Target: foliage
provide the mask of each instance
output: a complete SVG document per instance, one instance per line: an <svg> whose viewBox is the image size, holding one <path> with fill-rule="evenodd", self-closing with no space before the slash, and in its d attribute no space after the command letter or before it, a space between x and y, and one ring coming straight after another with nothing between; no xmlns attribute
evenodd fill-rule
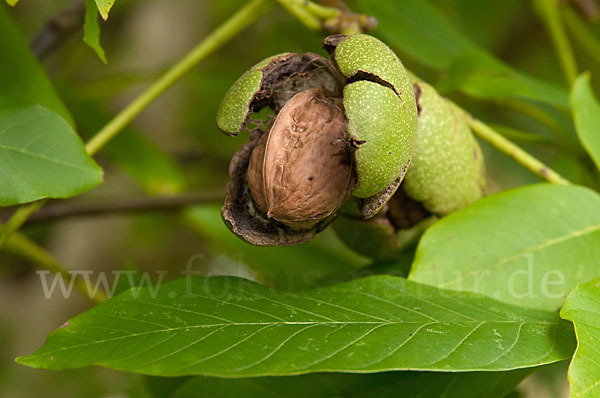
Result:
<svg viewBox="0 0 600 398"><path fill-rule="evenodd" d="M573 397L599 397L600 303L600 105L596 96L600 66L600 28L572 3L552 0L485 2L474 0L373 1L347 0L351 14L336 1L273 0L182 2L143 2L86 0L74 8L66 1L7 0L0 8L0 204L0 278L4 298L13 295L10 314L0 313L0 395L64 394L61 384L77 396L118 393L142 397L246 396L267 397L322 396L501 397L525 390L517 385L525 378L540 391L552 387L539 376L549 369L567 377L560 363L570 362L568 380ZM236 78L262 58L289 51L318 53L327 28L349 33L368 29L371 15L380 23L372 33L399 54L413 81L426 81L444 96L477 137L483 149L488 183L487 197L426 225L417 245L368 259L361 248L344 246L330 227L308 243L291 247L253 247L231 234L218 212L228 178L228 162L241 143L218 133L214 121L220 101ZM94 287L108 293L109 299L86 310L66 299L63 312L49 312L50 301L41 301L40 277L28 262L49 273L43 281L54 281L54 295L69 286L87 295ZM385 244L385 229L380 228L374 245L366 231L352 241L374 248ZM100 222L60 223L65 216L101 215ZM52 16L76 15L65 32ZM267 126L271 115L263 111L251 127ZM173 17L172 9L179 13L168 29L156 23ZM127 223L119 223L112 214L127 212ZM69 280L69 269L89 269ZM45 199L68 199L88 192L84 197L46 203ZM41 374L30 368L61 370ZM32 225L50 220L55 223L39 228ZM50 46L43 54L36 51L38 45ZM405 230L413 238L422 230ZM119 371L97 370L92 364ZM352 228L352 221L336 227Z"/></svg>
<svg viewBox="0 0 600 398"><path fill-rule="evenodd" d="M593 259L600 257L600 196L594 191L581 187L540 184L520 188L490 196L463 210L452 214L439 222L427 231L420 242L409 278L416 281L459 291L475 291L516 305L549 310L559 309L568 293L576 286L577 281L586 282L600 274L599 264Z"/></svg>
<svg viewBox="0 0 600 398"><path fill-rule="evenodd" d="M600 304L600 278L586 284L578 286L569 296L561 311L561 316L574 322L578 342L578 346L569 369L569 378L573 386L571 392L573 397L596 397L600 388L600 366L597 361L598 355L597 343L600 339L600 314L599 310Z"/></svg>
<svg viewBox="0 0 600 398"><path fill-rule="evenodd" d="M572 328L554 313L521 309L468 293L450 293L395 277L379 276L296 294L284 294L245 280L221 277L186 279L163 285L158 292L149 289L129 291L71 320L51 335L42 349L33 355L16 359L20 363L45 369L64 369L94 364L162 376L178 376L194 374L231 377L300 374L311 372L335 371L374 372L409 369L450 371L507 370L551 363L569 358L572 353Z"/></svg>

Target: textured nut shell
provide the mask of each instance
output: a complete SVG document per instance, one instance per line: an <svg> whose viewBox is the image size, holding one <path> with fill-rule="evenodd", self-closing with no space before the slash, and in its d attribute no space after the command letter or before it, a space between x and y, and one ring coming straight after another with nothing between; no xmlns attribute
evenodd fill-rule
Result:
<svg viewBox="0 0 600 398"><path fill-rule="evenodd" d="M336 212L348 197L354 185L351 151L349 149L345 118L339 102L327 99L327 93L321 89L310 89L301 92L292 98L279 113L270 130L265 151L263 171L263 184L267 206L267 215L289 225L302 228L312 225Z"/></svg>
<svg viewBox="0 0 600 398"><path fill-rule="evenodd" d="M424 83L418 83L421 93L419 101L421 111L419 121L419 137L415 154L403 184L404 189L411 198L422 202L427 209L435 214L444 215L467 206L482 197L485 184L485 172L482 154L479 146L472 134L464 117L450 102L438 95L434 88Z"/></svg>
<svg viewBox="0 0 600 398"><path fill-rule="evenodd" d="M231 181L227 185L227 192L224 204L222 208L222 217L229 229L240 238L251 244L261 246L271 246L280 245L289 246L304 243L314 238L316 234L328 226L333 219L329 218L322 221L312 228L305 230L292 229L272 219L267 219L255 206L248 189L247 178L247 173L251 155L260 138L260 134L256 133L251 135L250 140L243 145L233 157L230 166Z"/></svg>
<svg viewBox="0 0 600 398"><path fill-rule="evenodd" d="M417 134L417 113L416 104L403 102L391 89L370 81L358 81L347 85L344 89L344 104L348 121L348 131L350 135L364 142L355 153L358 186L353 193L355 197L368 198L384 190L404 173L415 149Z"/></svg>
<svg viewBox="0 0 600 398"><path fill-rule="evenodd" d="M268 136L265 132L257 143L255 148L253 149L248 168L248 186L255 204L260 211L266 214L267 204L264 187L263 174L263 169L266 145Z"/></svg>

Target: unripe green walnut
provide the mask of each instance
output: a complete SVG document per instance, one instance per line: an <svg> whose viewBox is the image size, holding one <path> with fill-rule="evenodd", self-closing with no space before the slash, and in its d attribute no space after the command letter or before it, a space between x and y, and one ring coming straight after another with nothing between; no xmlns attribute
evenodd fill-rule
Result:
<svg viewBox="0 0 600 398"><path fill-rule="evenodd" d="M482 197L485 184L485 173L482 153L478 144L473 136L463 113L451 103L437 93L434 88L424 83L418 83L420 112L419 121L419 137L416 151L402 186L408 196L417 201L422 202L426 209L435 214L445 215L467 206Z"/></svg>
<svg viewBox="0 0 600 398"><path fill-rule="evenodd" d="M232 160L230 171L232 177L222 214L225 221L234 233L251 243L260 245L295 244L308 240L326 226L351 193L357 198L356 206L362 217L373 216L394 193L403 178L415 148L417 115L414 93L402 64L392 51L377 39L364 35L349 36L332 36L324 41L324 46L332 55L335 65L315 54L284 54L266 59L244 74L230 89L219 109L217 124L227 134L236 135L243 129L253 113L268 105L276 114L266 132L254 130L248 144L241 148Z"/></svg>
<svg viewBox="0 0 600 398"><path fill-rule="evenodd" d="M369 220L365 220L342 215L333 224L333 228L338 236L349 248L358 253L378 261L389 261L399 259L404 249L415 246L423 232L437 220L437 216L433 216L423 208L422 204L407 197L404 191L400 188L377 215Z"/></svg>
<svg viewBox="0 0 600 398"><path fill-rule="evenodd" d="M343 216L333 224L334 229L342 241L349 247L361 254L379 261L386 261L399 258L403 249L415 245L423 232L437 220L436 214L442 216L467 206L482 197L485 183L485 175L483 159L480 149L469 128L463 113L451 103L442 97L429 85L419 82L415 88L420 109L419 124L419 136L416 150L404 181L399 189L374 218L367 220Z"/></svg>
<svg viewBox="0 0 600 398"><path fill-rule="evenodd" d="M362 34L347 37L343 36L332 36L324 40L324 46L331 54L340 71L347 80L343 95L344 104L349 121L348 126L349 133L359 142L363 142L356 154L356 167L359 182L353 196L365 199L373 196L384 190L400 176L404 175L415 149L417 136L417 107L413 89L408 75L400 60L393 51L382 42L371 36Z"/></svg>

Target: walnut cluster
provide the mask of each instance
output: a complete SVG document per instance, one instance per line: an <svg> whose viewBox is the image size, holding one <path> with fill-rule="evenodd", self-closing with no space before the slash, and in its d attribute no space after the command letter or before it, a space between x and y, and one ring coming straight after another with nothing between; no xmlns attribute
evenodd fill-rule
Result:
<svg viewBox="0 0 600 398"><path fill-rule="evenodd" d="M349 213L365 219L374 217L399 187L410 163L416 144L418 114L412 85L402 63L390 48L376 38L366 35L336 35L324 39L323 46L332 60L313 53L283 53L260 61L241 76L228 91L217 113L217 126L224 133L234 137L243 131L250 132L250 138L233 157L230 166L230 179L222 211L223 220L233 233L250 243L263 246L300 244L308 241L330 224L338 213ZM274 117L268 122L251 118L266 107Z"/></svg>

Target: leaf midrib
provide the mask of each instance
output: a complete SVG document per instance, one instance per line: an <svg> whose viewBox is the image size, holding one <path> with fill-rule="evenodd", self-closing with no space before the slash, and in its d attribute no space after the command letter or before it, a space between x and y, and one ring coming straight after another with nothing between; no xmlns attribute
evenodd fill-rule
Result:
<svg viewBox="0 0 600 398"><path fill-rule="evenodd" d="M72 163L62 161L62 160L37 153L32 152L13 147L7 146L0 143L0 149L8 150L16 152L30 157L37 158L50 162L82 171L88 173L97 173L97 171L90 168L82 167Z"/></svg>
<svg viewBox="0 0 600 398"><path fill-rule="evenodd" d="M491 320L489 321L470 321L457 323L445 322L403 322L399 321L381 322L356 321L314 322L310 321L302 322L239 322L204 325L191 325L173 328L167 328L126 335L113 338L93 341L89 343L71 346L52 351L36 354L40 356L46 356L54 353L76 349L93 345L153 334L192 329L206 329L216 327L245 326L269 326L284 325L288 326L295 325L316 325L320 326L335 325L375 325L379 326L400 325L428 325L443 324L462 325L473 324L482 326L488 324L516 324L523 325L527 324L560 326L560 322L534 321L523 321L517 320L513 321L497 320ZM122 332L121 330L106 328L107 329Z"/></svg>

